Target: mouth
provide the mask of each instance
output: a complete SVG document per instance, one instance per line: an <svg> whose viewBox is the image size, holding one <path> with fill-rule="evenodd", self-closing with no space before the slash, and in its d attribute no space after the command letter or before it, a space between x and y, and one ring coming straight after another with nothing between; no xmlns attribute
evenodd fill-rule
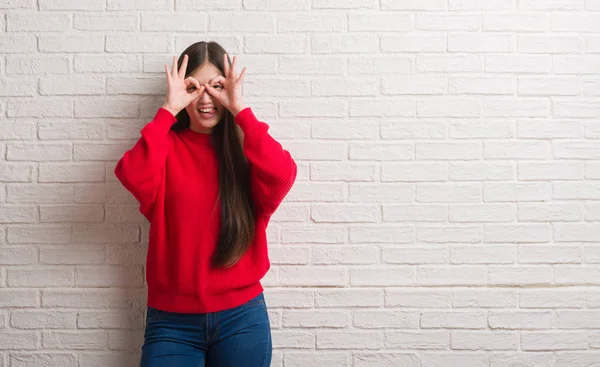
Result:
<svg viewBox="0 0 600 367"><path fill-rule="evenodd" d="M197 110L202 118L209 118L213 117L216 113L216 109L212 107L208 107L206 108L198 108Z"/></svg>

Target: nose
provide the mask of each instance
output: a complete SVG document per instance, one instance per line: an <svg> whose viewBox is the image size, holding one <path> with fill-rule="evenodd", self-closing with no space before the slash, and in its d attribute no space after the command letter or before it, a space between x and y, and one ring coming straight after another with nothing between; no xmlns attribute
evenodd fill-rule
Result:
<svg viewBox="0 0 600 367"><path fill-rule="evenodd" d="M208 103L212 101L212 99L209 93L205 90L203 90L202 95L201 93L200 99L203 103L204 102Z"/></svg>

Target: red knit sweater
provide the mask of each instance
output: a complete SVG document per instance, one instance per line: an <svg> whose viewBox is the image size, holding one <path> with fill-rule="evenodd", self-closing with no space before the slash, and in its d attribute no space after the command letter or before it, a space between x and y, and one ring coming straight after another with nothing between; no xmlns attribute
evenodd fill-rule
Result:
<svg viewBox="0 0 600 367"><path fill-rule="evenodd" d="M170 130L176 119L169 111L160 108L151 122L142 128L140 140L120 159L115 169L115 175L140 203L140 212L151 222L147 257L146 278L148 286L148 306L172 312L195 313L215 312L238 306L253 298L264 290L260 282L270 267L266 237L266 228L271 216L292 187L296 177L297 167L291 155L268 132L269 125L258 121L250 108L246 108L235 117L235 122L244 132L243 150L250 166L250 185L256 213L255 238L248 251L235 266L227 269L214 269L210 265L216 246L220 226L219 183L217 157L211 142L211 135L198 133L188 129L177 132Z"/></svg>

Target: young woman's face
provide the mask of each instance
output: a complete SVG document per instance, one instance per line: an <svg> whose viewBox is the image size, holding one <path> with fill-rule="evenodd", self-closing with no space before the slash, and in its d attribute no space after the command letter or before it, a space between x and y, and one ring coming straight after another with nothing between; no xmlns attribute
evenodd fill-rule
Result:
<svg viewBox="0 0 600 367"><path fill-rule="evenodd" d="M222 105L205 91L201 95L190 103L185 109L190 117L190 129L200 133L210 133L214 127L218 124L224 114L225 110L224 106ZM211 63L207 62L196 70L190 75L199 81L200 85L208 84L210 87L220 91L223 87L220 83L216 83L212 80L218 76L223 76L220 70Z"/></svg>

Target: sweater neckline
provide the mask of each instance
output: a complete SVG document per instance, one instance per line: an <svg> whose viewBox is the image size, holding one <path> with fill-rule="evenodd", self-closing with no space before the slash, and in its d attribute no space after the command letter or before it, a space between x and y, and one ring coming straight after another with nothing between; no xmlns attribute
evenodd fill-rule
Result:
<svg viewBox="0 0 600 367"><path fill-rule="evenodd" d="M189 128L185 128L182 132L186 137L195 142L205 144L210 144L212 139L213 134L211 133L204 133L196 132Z"/></svg>

